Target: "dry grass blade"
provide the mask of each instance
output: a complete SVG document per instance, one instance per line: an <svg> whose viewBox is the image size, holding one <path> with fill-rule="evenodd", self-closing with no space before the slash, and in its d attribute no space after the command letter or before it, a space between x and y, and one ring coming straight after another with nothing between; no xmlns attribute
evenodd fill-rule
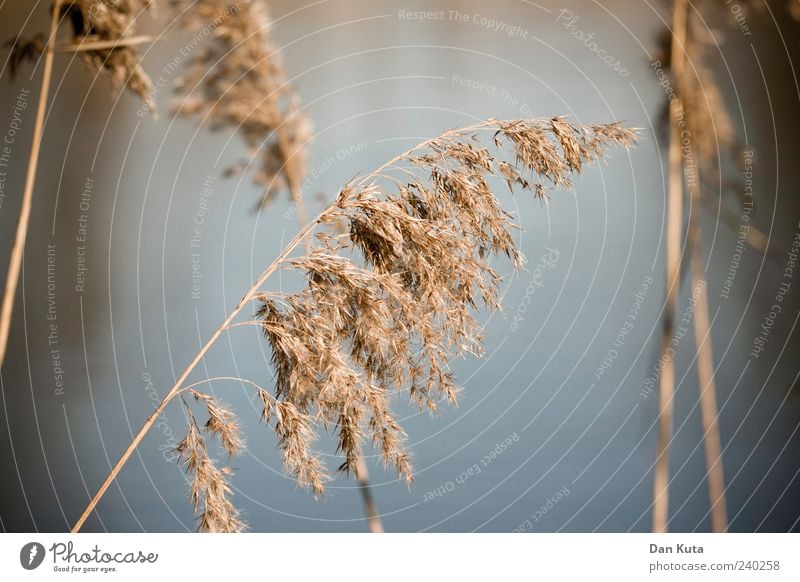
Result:
<svg viewBox="0 0 800 582"><path fill-rule="evenodd" d="M0 314L0 370L2 368L7 350L15 300L26 242L32 206L33 193L42 141L45 116L52 77L54 54L54 48L58 26L58 19L60 0L56 0L51 15L47 44L44 50L44 62L40 93L34 123L32 140L20 210L14 241L10 255ZM14 56L14 51L18 45L14 44L12 50L11 61L20 60L20 55Z"/></svg>
<svg viewBox="0 0 800 582"><path fill-rule="evenodd" d="M361 450L369 440L386 462L409 482L413 475L402 429L390 410L394 396L405 391L420 407L435 410L440 400L455 401L457 388L448 364L455 356L481 352L481 340L473 312L480 306L497 308L500 278L490 265L493 256L504 255L516 266L523 260L511 234L516 225L492 191L496 182L537 194L547 187L571 186L571 176L589 163L603 157L606 146L634 144L635 133L618 125L575 125L558 119L490 120L446 133L418 145L368 175L343 187L332 204L306 226L264 271L191 362L133 440L72 529L78 531L141 440L170 401L184 391L187 378L217 340L251 301L260 301L258 316L271 349L275 378L274 394L259 388L263 419L274 426L286 468L301 485L320 495L330 474L312 448L318 431L330 428L336 435L345 471L356 470ZM302 273L307 283L294 295L262 290L266 282L279 268ZM343 234L336 227L343 222L349 229ZM301 256L292 256L300 247L308 251Z"/></svg>
<svg viewBox="0 0 800 582"><path fill-rule="evenodd" d="M117 49L122 47L138 45L152 42L154 37L143 35L130 37L104 41L86 42L75 43L71 42L64 44L58 47L59 52L72 53L113 49Z"/></svg>
<svg viewBox="0 0 800 582"><path fill-rule="evenodd" d="M302 226L307 223L301 189L302 180L306 172L305 147L311 136L310 122L300 110L299 99L286 79L281 57L270 37L270 20L265 4L258 0L246 3L229 0L174 0L174 4L181 14L184 27L199 32L211 24L213 33L203 52L190 62L188 69L178 82L175 113L188 116L203 114L213 129L232 129L240 133L247 146L261 162L252 179L265 189L257 208L266 207L283 188L289 192Z"/></svg>

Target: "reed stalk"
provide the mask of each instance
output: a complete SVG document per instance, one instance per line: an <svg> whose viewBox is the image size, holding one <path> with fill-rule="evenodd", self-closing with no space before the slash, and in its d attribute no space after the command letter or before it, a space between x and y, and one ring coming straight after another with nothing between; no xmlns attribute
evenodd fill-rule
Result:
<svg viewBox="0 0 800 582"><path fill-rule="evenodd" d="M368 521L368 526L371 533L383 533L384 529L379 514L377 506L372 496L368 470L363 455L359 455L354 471L360 490L365 513Z"/></svg>
<svg viewBox="0 0 800 582"><path fill-rule="evenodd" d="M153 37L146 35L102 41L85 41L65 43L58 46L58 52L67 53L77 53L91 51L109 50L149 43L153 41Z"/></svg>
<svg viewBox="0 0 800 582"><path fill-rule="evenodd" d="M690 214L689 237L692 248L691 262L693 287L696 293L696 307L693 320L697 353L697 370L705 457L711 519L711 528L713 532L726 532L728 526L722 453L721 438L719 429L711 329L709 318L709 306L703 257L702 228L700 212L700 195L697 188L691 188L692 208Z"/></svg>
<svg viewBox="0 0 800 582"><path fill-rule="evenodd" d="M685 184L690 205L687 239L689 251L687 275L692 282L693 296L696 302L693 319L702 428L712 532L727 531L727 516L721 439L719 430L707 283L705 276L701 211L704 204L711 205L703 193L705 175L723 175L720 151L729 147L732 153L737 152L732 122L725 106L721 90L712 73L704 63L705 49L711 41L698 21L675 3L676 19L680 18L682 25L674 25L672 35L666 38L670 48L670 67L675 88L676 101L681 104L680 117L671 117L670 140L670 184ZM660 504L654 505L654 531L665 531L667 526L667 495L661 495ZM746 242L759 253L766 253L767 238L754 227L750 227ZM660 490L666 492L668 473L665 453L658 474ZM720 216L731 223L737 223L739 217L725 211ZM674 134L676 120L681 124L681 136ZM659 452L668 452L669 445L661 441ZM675 146L679 136L682 142L680 148ZM678 175L678 161L683 176Z"/></svg>
<svg viewBox="0 0 800 582"><path fill-rule="evenodd" d="M53 68L54 50L60 15L61 0L55 0L52 10L47 44L44 50L44 62L40 92L34 124L32 143L22 197L22 202L14 241L10 256L0 316L0 370L3 365L8 346L8 341L13 314L16 292L23 260L32 206L33 193L42 141L45 116L48 101Z"/></svg>
<svg viewBox="0 0 800 582"><path fill-rule="evenodd" d="M693 319L696 351L696 361L701 419L712 532L726 532L728 526L721 440L718 419L717 403L709 303L704 261L702 217L703 193L703 175L720 167L710 147L700 149L690 144L689 149L694 166L685 168L687 172L692 171L694 179L687 179L686 184L690 208L687 238L690 250L690 276L692 283L692 292L696 302ZM720 138L722 145L730 145L732 138L729 121L724 112L710 112L711 105L697 103L687 98L686 125L690 134L707 133L718 134L717 127L721 125ZM718 90L713 78L707 73L702 65L702 50L697 49L689 28L686 54L696 68L696 73L678 81L678 87L702 86L692 91L697 94L701 88L713 96ZM747 240L754 248L763 234L751 227ZM766 245L759 251L765 252Z"/></svg>
<svg viewBox="0 0 800 582"><path fill-rule="evenodd" d="M684 115L680 92L676 90L676 95L670 103L669 116L669 180L667 206L666 247L665 261L666 273L666 290L659 362L662 367L659 385L658 431L654 478L652 528L653 532L666 532L668 521L669 493L669 449L672 436L675 376L673 340L680 288L680 275L682 248L681 240L683 213L683 165L681 155L681 135L680 124ZM687 0L673 0L671 53L670 60L674 79L682 80L685 68L685 51L687 24Z"/></svg>
<svg viewBox="0 0 800 582"><path fill-rule="evenodd" d="M12 77L22 62L37 59L42 52L44 62L40 92L34 124L32 141L17 228L10 256L0 315L0 370L5 362L17 288L24 254L32 207L33 194L42 142L45 117L53 71L54 56L56 52L78 52L91 67L108 72L117 86L126 86L136 93L153 109L153 104L149 95L151 87L150 80L139 65L138 55L133 47L147 41L149 37L125 37L131 28L136 9L141 5L143 10L148 8L152 0L138 0L134 2L94 4L86 0L54 0L51 10L50 24L46 45L42 47L40 38L26 39L20 35L7 45L11 47L10 66ZM70 22L73 28L73 41L68 45L56 46L56 36L62 18Z"/></svg>

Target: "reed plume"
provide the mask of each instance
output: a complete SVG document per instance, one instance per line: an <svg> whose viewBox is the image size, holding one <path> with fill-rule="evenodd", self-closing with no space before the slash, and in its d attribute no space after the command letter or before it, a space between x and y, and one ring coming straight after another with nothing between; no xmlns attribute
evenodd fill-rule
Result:
<svg viewBox="0 0 800 582"><path fill-rule="evenodd" d="M300 100L287 80L280 55L270 37L271 21L265 4L258 0L247 2L228 0L174 0L173 4L180 14L182 26L193 31L201 31L211 23L213 32L200 55L193 59L176 85L177 98L173 108L175 113L190 117L201 116L214 129L232 129L238 132L253 155L259 159L259 166L252 175L253 181L264 189L256 208L262 209L271 203L282 189L288 191L302 227L307 221L301 187L306 171L305 147L311 137L311 124L300 108ZM228 169L232 172L248 167L245 162Z"/></svg>
<svg viewBox="0 0 800 582"><path fill-rule="evenodd" d="M117 85L125 85L138 94L152 110L149 79L140 66L135 44L146 41L147 37L126 37L131 31L136 12L150 6L153 0L55 0L52 6L50 24L46 44L43 35L26 38L19 36L5 45L10 48L9 60L12 77L26 61L34 60L44 54L44 64L38 105L34 125L31 149L15 237L10 256L0 315L0 369L4 362L29 223L36 175L54 59L56 52L77 52L93 67L107 71ZM65 17L70 20L72 31L72 42L65 47L57 48L56 42L59 25Z"/></svg>
<svg viewBox="0 0 800 582"><path fill-rule="evenodd" d="M183 463L191 479L190 497L194 510L202 515L197 528L202 532L222 532L229 533L241 531L245 525L240 519L238 511L231 501L232 491L227 477L233 472L229 467L218 467L216 462L209 454L203 432L220 440L229 458L243 449L243 442L236 419L232 412L222 406L213 396L190 389L189 393L198 401L205 405L208 415L208 419L201 429L191 408L184 400L188 426L186 435L176 446L179 462Z"/></svg>
<svg viewBox="0 0 800 582"><path fill-rule="evenodd" d="M151 96L152 85L149 77L140 64L141 58L135 45L124 41L132 37L135 22L139 15L154 6L154 0L70 0L62 3L62 16L67 18L71 24L72 32L72 43L75 48L82 47L79 54L91 69L108 74L116 87L125 87L134 92L150 109L151 113L155 113L155 104Z"/></svg>
<svg viewBox="0 0 800 582"><path fill-rule="evenodd" d="M202 348L144 424L72 529L78 532L136 447L170 401L205 381L186 386L187 377L248 304L258 302L256 318L271 349L275 388L272 393L248 380L262 402L262 419L273 426L286 469L301 486L321 495L331 473L312 448L320 429L333 431L342 460L340 471L353 471L363 445L371 443L404 480L413 479L411 460L404 446L404 432L391 411L392 400L404 392L422 409L435 410L441 401L455 402L458 387L448 364L456 356L481 353L481 336L473 313L478 307L497 308L500 277L489 263L499 254L518 267L523 260L511 234L517 225L493 193L498 181L513 191L524 190L542 198L551 187L571 187L572 177L589 163L602 158L607 145L632 146L636 134L618 124L578 125L557 119L490 120L446 133L411 148L370 174L346 184L327 208L301 231L260 276ZM189 424L184 459L197 484L192 488L202 530L237 531L243 527L239 515L228 506L229 490L222 482L224 475L209 469L199 477L196 470L206 458L205 436L218 435L228 454L237 452L239 440L225 437L222 427L236 422L232 414L214 414L209 407L209 422L201 429L193 420ZM294 294L264 289L268 279L280 269L301 274L307 283ZM211 490L217 503L202 503ZM207 405L206 396L194 396ZM212 489L206 479L217 480Z"/></svg>

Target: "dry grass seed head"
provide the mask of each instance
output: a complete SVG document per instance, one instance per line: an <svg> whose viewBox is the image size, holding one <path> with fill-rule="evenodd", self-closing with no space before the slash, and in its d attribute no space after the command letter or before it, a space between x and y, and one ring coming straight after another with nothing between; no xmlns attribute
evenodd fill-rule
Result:
<svg viewBox="0 0 800 582"><path fill-rule="evenodd" d="M515 223L494 194L492 185L499 181L513 190L530 190L537 196L546 187L571 185L570 175L602 156L607 145L630 146L634 141L634 133L617 125L577 126L557 117L549 120L487 121L468 130L453 130L412 150L382 171L348 183L315 223L321 229L305 255L282 260L280 267L302 273L306 284L296 294L261 292L258 317L271 350L275 381L275 395L258 388L262 420L273 425L286 470L304 487L321 496L330 474L312 448L320 429L332 429L337 438L337 450L344 458L340 471L353 471L365 443L370 443L407 483L413 478L404 432L390 409L395 396L405 390L420 408L435 411L441 399L454 403L458 389L448 364L456 356L481 353L480 327L473 315L477 308L497 309L501 279L489 264L496 255L504 255L515 267L523 261L512 235ZM190 394L207 409L208 421L200 428L187 404L188 430L176 449L192 480L191 497L202 531L240 531L244 526L230 499L229 469L219 468L209 455L204 434L217 438L230 456L244 447L235 416L212 395L190 389ZM487 132L494 132L486 148L476 146ZM405 182L389 177L393 170L402 170ZM336 226L348 225L343 233Z"/></svg>
<svg viewBox="0 0 800 582"><path fill-rule="evenodd" d="M154 4L153 0L64 0L61 5L61 11L71 24L74 44L89 43L101 41L114 41L126 38L133 33L135 19ZM137 49L133 46L121 46L116 48L80 51L81 58L97 71L104 71L111 76L112 81L116 87L127 87L139 96L152 112L155 111L155 104L151 97L152 83L140 64L141 58Z"/></svg>
<svg viewBox="0 0 800 582"><path fill-rule="evenodd" d="M190 394L199 402L205 404L208 415L208 419L204 426L205 431L214 438L218 438L229 457L241 452L245 445L236 415L229 409L220 404L216 398L208 394L190 389Z"/></svg>
<svg viewBox="0 0 800 582"><path fill-rule="evenodd" d="M335 428L338 451L345 457L341 469L351 471L365 440L370 439L388 464L407 480L413 477L402 429L390 410L392 398L405 389L420 407L435 410L440 399L455 402L457 388L448 364L452 358L467 353L481 354L480 328L473 315L476 308L497 309L500 278L489 263L497 255L507 256L515 267L523 260L511 235L516 226L491 189L498 177L512 190L529 190L541 198L546 187L571 186L571 175L601 157L607 145L631 146L635 133L616 124L582 126L556 118L547 120L488 121L469 132L451 131L406 155L385 171L347 184L320 219L315 246L304 256L287 260L283 266L304 273L307 286L293 295L264 294L258 316L271 349L277 398L294 413ZM295 427L284 419L279 422L278 435L290 473L300 476L310 458L315 491L322 486L324 471L309 450L316 432L310 423ZM387 178L387 172L402 167L404 182ZM495 132L487 147L477 147L486 131ZM343 235L334 226L343 222L349 226ZM509 150L513 163L504 159L503 152ZM308 475L298 481L309 486Z"/></svg>
<svg viewBox="0 0 800 582"><path fill-rule="evenodd" d="M151 7L153 0L61 0L60 9L62 19L70 24L72 35L72 43L78 47L83 44L123 40L133 33L135 20L139 14ZM80 50L80 56L94 71L103 71L109 74L115 87L126 87L138 95L151 111L155 112L155 105L151 95L152 83L140 64L141 58L137 49L132 45L111 48ZM35 62L45 49L45 38L40 34L29 38L20 36L7 42L5 46L12 48L9 60L10 72L12 79L24 62Z"/></svg>
<svg viewBox="0 0 800 582"><path fill-rule="evenodd" d="M245 530L245 525L231 499L233 493L228 480L231 471L228 467L219 468L214 460L210 457L204 436L189 406L184 402L188 420L187 434L176 446L179 460L184 466L191 479L190 496L195 512L198 516L198 529L202 532L236 533ZM192 391L194 396L208 405L216 405L215 398ZM206 427L206 431L212 432Z"/></svg>
<svg viewBox="0 0 800 582"><path fill-rule="evenodd" d="M210 25L213 31L201 54L192 59L176 85L175 113L187 116L206 115L212 129L232 129L239 132L248 148L259 158L260 164L253 177L254 182L265 188L257 208L264 208L284 188L296 196L306 171L305 146L311 135L311 123L300 110L299 99L286 79L281 57L271 39L269 14L263 2L256 0L246 3L229 0L174 0L173 4L181 13L183 27L199 32ZM243 163L231 169L231 173L248 165Z"/></svg>

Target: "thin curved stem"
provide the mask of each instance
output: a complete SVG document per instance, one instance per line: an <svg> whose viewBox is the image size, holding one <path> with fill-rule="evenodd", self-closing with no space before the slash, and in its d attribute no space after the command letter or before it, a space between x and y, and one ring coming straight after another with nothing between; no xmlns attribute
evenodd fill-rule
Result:
<svg viewBox="0 0 800 582"><path fill-rule="evenodd" d="M355 466L355 475L361 492L364 509L368 522L370 533L383 533L384 531L377 507L374 501L371 491L371 487L369 483L369 475L365 461L362 454L359 454Z"/></svg>
<svg viewBox="0 0 800 582"><path fill-rule="evenodd" d="M278 257L258 278L220 326L215 331L192 360L167 394L147 419L111 471L72 528L73 533L79 531L102 497L141 441L171 400L179 393L186 379L225 330L249 302L270 275L276 270L278 266L311 232L328 210L327 208L319 217L310 223L300 231Z"/></svg>
<svg viewBox="0 0 800 582"><path fill-rule="evenodd" d="M0 317L0 369L2 369L7 348L14 305L24 253L31 212L33 193L43 135L43 129L52 75L54 55L54 48L60 15L61 0L55 0L52 11L47 45L45 49L43 70L40 94L34 126L32 142L22 200L14 243L11 251Z"/></svg>

